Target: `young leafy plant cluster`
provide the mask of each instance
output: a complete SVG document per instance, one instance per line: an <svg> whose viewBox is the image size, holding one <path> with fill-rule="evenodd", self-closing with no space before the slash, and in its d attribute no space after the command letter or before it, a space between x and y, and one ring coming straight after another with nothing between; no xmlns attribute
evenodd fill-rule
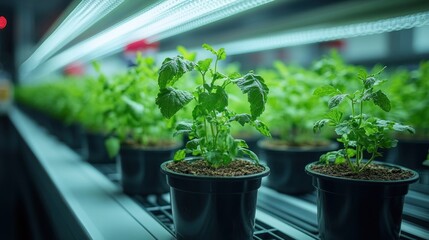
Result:
<svg viewBox="0 0 429 240"><path fill-rule="evenodd" d="M327 109L323 100L312 94L317 87L324 85L324 79L312 71L296 66L287 66L282 62L278 61L273 64L274 69L270 69L272 73L268 73L269 70L265 70L264 75L267 84L271 89L267 104L267 108L263 118L273 133L278 136L278 142L288 146L316 146L327 142L326 137L320 134L315 136L312 130L313 122L323 116Z"/></svg>
<svg viewBox="0 0 429 240"><path fill-rule="evenodd" d="M322 155L320 161L326 163L342 163L346 162L354 173L358 173L363 171L376 157L381 156L380 149L396 147L397 141L391 136L392 131L415 133L412 127L392 121L380 119L376 117L365 114L365 107L371 103L375 104L383 110L387 112L391 110L391 104L389 99L383 91L377 88L386 81L377 78L378 73L369 75L365 72L359 76L361 83L361 88L352 93L343 92L329 85L318 88L314 91L315 95L321 97L330 96L328 103L330 111L326 114L326 118L318 121L314 125L314 131L316 132L326 125L334 127L337 135L339 135L338 141L342 143L344 148L337 151L332 151ZM349 101L351 115L346 117L343 111L338 109L339 104ZM364 159L364 152L370 153L370 159Z"/></svg>
<svg viewBox="0 0 429 240"><path fill-rule="evenodd" d="M154 100L157 95L157 82L158 70L154 59L150 57L143 57L138 53L136 60L136 66L129 68L128 71L115 77L114 79L106 84L104 94L109 106L104 113L104 121L110 136L106 141L106 145L110 156L114 156L118 153L121 144L137 147L155 147L159 148L174 145L178 141L173 139L172 135L174 119L167 120L161 114Z"/></svg>
<svg viewBox="0 0 429 240"><path fill-rule="evenodd" d="M258 163L258 157L248 147L244 140L232 138L230 130L232 123L236 122L243 126L248 123L264 135L271 136L265 124L257 119L263 113L269 90L262 77L251 72L242 76L238 73L226 75L218 71L218 62L226 59L226 53L224 49L216 50L204 43L203 48L214 54L215 58L208 58L197 62L191 61L180 55L173 58L165 58L159 71L158 83L159 87L159 93L156 99L156 103L165 117L169 119L190 102L196 101L192 112L192 122L178 122L175 134L188 134L190 140L186 144L186 148L176 152L174 160L179 161L184 159L186 154L199 155L214 168L227 165L238 157L247 156ZM228 109L228 95L226 88L231 84L236 85L245 94L250 105L250 114L244 113L234 113ZM202 77L202 81L192 92L175 88L176 82L182 78L184 74L192 71L196 72Z"/></svg>
<svg viewBox="0 0 429 240"><path fill-rule="evenodd" d="M411 71L404 69L400 69L392 73L391 76L392 81L390 81L388 92L391 97L392 103L398 106L388 115L393 119L400 121L406 121L412 125L417 131L416 135L412 138L429 139L429 127L428 123L429 117L429 61L425 61L420 64L418 69ZM407 136L401 136L402 139Z"/></svg>

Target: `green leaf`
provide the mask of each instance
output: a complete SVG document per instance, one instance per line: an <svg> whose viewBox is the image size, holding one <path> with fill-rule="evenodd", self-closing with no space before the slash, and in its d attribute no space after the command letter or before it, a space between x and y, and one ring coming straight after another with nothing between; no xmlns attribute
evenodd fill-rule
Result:
<svg viewBox="0 0 429 240"><path fill-rule="evenodd" d="M339 94L341 95L336 95L330 98L328 102L328 105L330 109L331 109L339 105L348 95L349 94Z"/></svg>
<svg viewBox="0 0 429 240"><path fill-rule="evenodd" d="M143 105L132 100L128 97L126 96L122 96L121 98L126 104L130 109L132 109L134 115L139 115L143 113L144 107Z"/></svg>
<svg viewBox="0 0 429 240"><path fill-rule="evenodd" d="M271 137L270 131L268 127L262 122L258 120L255 120L253 124L254 124L255 128L262 134L267 137Z"/></svg>
<svg viewBox="0 0 429 240"><path fill-rule="evenodd" d="M349 134L350 133L352 129L349 125L348 122L341 122L343 123L339 123L335 128L335 130L336 134L341 135L345 134Z"/></svg>
<svg viewBox="0 0 429 240"><path fill-rule="evenodd" d="M230 74L229 73L228 78L233 79L240 78L241 76L241 74L237 72L234 72Z"/></svg>
<svg viewBox="0 0 429 240"><path fill-rule="evenodd" d="M315 133L320 132L321 128L325 126L325 125L331 121L330 119L322 119L317 121L316 121L313 126L313 132Z"/></svg>
<svg viewBox="0 0 429 240"><path fill-rule="evenodd" d="M423 163L424 166L428 166L429 168L429 160L425 160Z"/></svg>
<svg viewBox="0 0 429 240"><path fill-rule="evenodd" d="M251 159L257 163L259 163L259 159L256 154L252 151L248 149L240 147L238 149L239 154L243 156L247 156Z"/></svg>
<svg viewBox="0 0 429 240"><path fill-rule="evenodd" d="M194 61L196 57L196 53L194 52L189 52L185 47L181 46L177 46L177 50L185 59L190 61Z"/></svg>
<svg viewBox="0 0 429 240"><path fill-rule="evenodd" d="M105 140L105 146L107 150L109 157L111 158L115 157L118 153L120 149L120 142L118 138L114 137L110 137Z"/></svg>
<svg viewBox="0 0 429 240"><path fill-rule="evenodd" d="M356 156L356 150L351 148L349 148L346 150L347 156L350 158L354 158L352 157Z"/></svg>
<svg viewBox="0 0 429 240"><path fill-rule="evenodd" d="M378 105L381 109L387 112L388 112L391 110L391 106L390 101L386 95L380 90L378 90L378 91L372 94L372 97L374 104Z"/></svg>
<svg viewBox="0 0 429 240"><path fill-rule="evenodd" d="M244 148L248 148L248 145L245 140L239 139L235 139L234 141L236 142L238 147Z"/></svg>
<svg viewBox="0 0 429 240"><path fill-rule="evenodd" d="M217 52L217 56L219 60L223 60L226 59L227 56L224 48L220 48Z"/></svg>
<svg viewBox="0 0 429 240"><path fill-rule="evenodd" d="M313 95L320 96L330 96L338 93L338 90L332 86L331 85L328 85L324 86L316 88L314 92L313 91Z"/></svg>
<svg viewBox="0 0 429 240"><path fill-rule="evenodd" d="M193 95L190 93L186 91L180 90L175 89L171 87L168 87L160 90L156 99L156 103L159 107L163 116L167 118L171 118L177 111L181 109L193 99Z"/></svg>
<svg viewBox="0 0 429 240"><path fill-rule="evenodd" d="M190 150L193 150L198 148L199 145L200 147L201 139L199 138L195 138L197 139L193 139L187 142L186 144L186 148Z"/></svg>
<svg viewBox="0 0 429 240"><path fill-rule="evenodd" d="M214 110L223 111L228 104L228 96L224 89L220 86L216 86L216 92L214 93L210 93L210 94L205 92L200 94L200 99L199 99L202 106L209 112Z"/></svg>
<svg viewBox="0 0 429 240"><path fill-rule="evenodd" d="M409 133L413 133L413 134L415 133L415 129L412 127L408 125L403 125L398 123L394 123L393 125L393 129L396 131L405 132L403 131L408 131Z"/></svg>
<svg viewBox="0 0 429 240"><path fill-rule="evenodd" d="M196 67L198 71L203 72L203 73L207 71L209 68L212 61L212 59L211 58L207 58L207 59L199 61L198 62Z"/></svg>
<svg viewBox="0 0 429 240"><path fill-rule="evenodd" d="M183 76L184 73L191 71L194 69L195 65L194 63L183 58L183 56L176 56L178 57L170 58L166 58L163 62L161 67L159 71L158 82L158 84L161 89L165 88L170 85L171 85L178 79Z"/></svg>
<svg viewBox="0 0 429 240"><path fill-rule="evenodd" d="M244 126L247 123L251 122L251 116L248 114L238 114L234 116L229 120L232 121L237 121L240 125Z"/></svg>
<svg viewBox="0 0 429 240"><path fill-rule="evenodd" d="M207 50L211 52L215 55L217 56L217 51L215 51L213 47L208 44L203 44L202 47Z"/></svg>
<svg viewBox="0 0 429 240"><path fill-rule="evenodd" d="M262 114L265 109L265 104L267 100L267 95L269 91L268 87L265 83L263 78L258 75L256 75L252 72L250 72L245 75L239 78L234 80L234 81L244 94L248 94L248 102L250 103L250 107L252 118L255 119Z"/></svg>
<svg viewBox="0 0 429 240"><path fill-rule="evenodd" d="M173 137L174 137L180 134L186 134L191 132L192 130L192 123L182 121L178 123L175 130L176 130L173 135Z"/></svg>
<svg viewBox="0 0 429 240"><path fill-rule="evenodd" d="M186 151L185 149L181 149L181 150L176 151L173 158L174 161L179 161L183 160L186 156Z"/></svg>

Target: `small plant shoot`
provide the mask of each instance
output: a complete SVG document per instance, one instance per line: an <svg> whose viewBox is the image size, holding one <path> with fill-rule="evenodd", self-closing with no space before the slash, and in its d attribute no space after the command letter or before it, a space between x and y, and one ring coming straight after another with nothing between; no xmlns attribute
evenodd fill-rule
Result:
<svg viewBox="0 0 429 240"><path fill-rule="evenodd" d="M178 122L175 134L187 134L190 140L186 144L186 148L176 152L173 160L182 161L188 153L196 156L200 156L213 167L225 166L238 157L246 156L258 163L258 158L255 153L249 150L245 140L235 139L230 135L231 123L236 122L243 126L248 124L254 127L265 136L270 136L267 126L257 119L265 109L265 105L269 90L262 77L251 72L242 76L238 73L226 75L218 71L218 63L226 58L226 53L224 49L215 50L205 43L202 47L213 54L215 58L209 58L198 61L192 61L181 55L171 58L165 58L159 71L158 84L160 89L156 102L162 113L166 118L170 118L192 101L196 101L192 113L192 122ZM228 94L225 88L231 84L237 86L247 97L251 114L231 112L228 108ZM175 83L181 79L184 74L194 71L201 75L203 81L191 92L175 88Z"/></svg>
<svg viewBox="0 0 429 240"><path fill-rule="evenodd" d="M326 118L318 121L314 124L314 131L317 132L326 125L334 127L336 133L339 137L337 140L343 144L344 148L337 151L332 151L322 155L320 161L326 163L347 163L353 172L358 173L364 170L376 157L381 156L380 149L391 148L396 146L397 142L392 136L392 131L414 133L414 129L410 126L401 124L393 121L380 119L376 117L365 114L365 107L370 104L374 104L387 112L391 110L391 104L389 99L383 91L378 88L386 81L376 78L384 69L374 74L369 75L364 72L359 77L361 84L361 88L352 93L343 92L329 85L317 88L314 92L315 95L321 97L329 96L328 104L330 111L326 114ZM345 112L339 109L338 106L349 101L350 111L350 115L345 118ZM364 153L369 153L369 159L364 159Z"/></svg>

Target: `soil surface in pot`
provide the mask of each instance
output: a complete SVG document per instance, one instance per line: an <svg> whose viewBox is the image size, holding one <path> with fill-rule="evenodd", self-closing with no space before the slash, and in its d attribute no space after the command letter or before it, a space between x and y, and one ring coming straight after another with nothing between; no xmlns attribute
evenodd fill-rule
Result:
<svg viewBox="0 0 429 240"><path fill-rule="evenodd" d="M264 171L265 168L263 166L257 165L249 161L241 160L237 160L233 161L227 166L223 166L218 168L214 168L208 165L208 163L202 160L196 160L194 161L188 161L172 162L166 165L167 168L175 172L194 175L215 176L240 176L254 174Z"/></svg>
<svg viewBox="0 0 429 240"><path fill-rule="evenodd" d="M316 172L323 174L332 176L349 178L353 179L368 180L381 180L383 181L408 179L414 175L412 172L400 169L389 167L385 167L381 165L373 164L369 164L365 170L361 172L357 173L353 172L347 163L341 164L331 164L327 165L323 164L313 165L311 169Z"/></svg>

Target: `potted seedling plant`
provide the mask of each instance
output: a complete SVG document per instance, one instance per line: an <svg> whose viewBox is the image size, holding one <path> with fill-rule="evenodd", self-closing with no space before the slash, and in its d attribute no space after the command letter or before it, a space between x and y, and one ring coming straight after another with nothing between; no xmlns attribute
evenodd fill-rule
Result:
<svg viewBox="0 0 429 240"><path fill-rule="evenodd" d="M274 63L274 70L276 74L270 78L265 78L267 84L271 90L267 103L267 108L264 114L263 119L269 127L274 137L261 140L258 143L261 158L265 160L271 171L266 183L269 187L281 192L291 194L303 194L314 190L311 177L305 173L304 168L306 165L318 159L320 155L337 148L338 144L328 139L329 135L323 134L313 135L313 123L322 116L327 108L322 100L312 94L315 88L322 85L322 79L313 72L296 66L287 66L283 63L278 61Z"/></svg>
<svg viewBox="0 0 429 240"><path fill-rule="evenodd" d="M314 95L321 97L329 96L328 104L330 109L325 118L314 123L314 128L316 132L326 125L332 126L339 137L338 141L344 145L342 149L324 154L320 157L320 161L309 164L305 168L306 172L313 177L313 183L317 190L317 212L319 228L319 235L321 239L399 239L404 197L408 191L409 184L417 181L419 176L417 172L395 165L375 161L380 154L380 149L394 147L397 141L392 137L392 132L415 132L412 127L389 120L385 120L366 114L367 104L375 104L385 111L389 111L391 107L390 100L379 87L385 82L377 78L378 73L369 75L365 73L360 75L361 88L351 93L341 91L331 86L324 86L316 89ZM347 117L338 106L348 101L351 114ZM364 159L365 152L369 153L370 159Z"/></svg>
<svg viewBox="0 0 429 240"><path fill-rule="evenodd" d="M428 95L429 91L429 61L421 63L418 69L413 71L405 70L398 70L392 74L392 81L390 85L389 92L392 97L392 102L398 107L389 115L394 119L401 121L408 121L416 130L416 134L411 137L404 134L398 134L398 146L390 151L388 157L388 162L397 164L417 170L421 170L425 167L421 164L425 159L429 146L429 99Z"/></svg>
<svg viewBox="0 0 429 240"><path fill-rule="evenodd" d="M136 60L136 66L129 69L126 73L116 77L116 81L109 85L108 90L110 99L117 104L112 105L106 116L106 124L109 130L110 136L106 141L106 146L111 157L116 156L119 152L119 157L118 161L120 176L120 181L124 192L131 195L139 195L160 194L168 192L169 188L165 180L165 176L160 172L159 167L162 163L172 158L175 151L181 147L182 142L172 137L174 119L165 119L161 114L154 100L158 92L157 83L158 69L155 64L155 59L148 57L143 57L138 53Z"/></svg>
<svg viewBox="0 0 429 240"><path fill-rule="evenodd" d="M93 62L93 66L97 74L97 78L89 77L84 83L85 94L80 99L81 108L77 116L85 131L87 146L87 155L86 160L91 163L115 163L115 157L109 157L105 144L107 136L108 129L106 125L106 118L112 105L114 106L115 102L109 97L108 88L112 81L113 80L106 77L101 70L101 65L97 62Z"/></svg>
<svg viewBox="0 0 429 240"><path fill-rule="evenodd" d="M256 207L257 189L261 186L261 178L269 174L269 168L259 163L256 155L248 149L245 141L233 138L230 131L231 124L252 125L264 135L269 135L269 130L258 118L264 110L268 92L269 91L262 77L250 72L242 76L237 73L225 75L218 71L218 62L227 58L224 48L217 50L204 43L203 48L214 54L215 58L209 58L199 61L190 61L181 56L165 59L160 69L158 78L159 92L156 102L165 118L170 118L191 101L195 102L192 114L192 122L179 122L176 127L176 134L187 133L190 139L186 144L185 148L176 152L173 160L165 162L161 165L161 171L166 174L170 190L171 204L177 239L253 239L254 223ZM242 92L247 94L251 114L235 113L228 109L228 94L225 90L228 85L236 85ZM202 82L191 92L175 88L184 74L192 71L202 76ZM186 154L191 154L198 157L184 159Z"/></svg>

